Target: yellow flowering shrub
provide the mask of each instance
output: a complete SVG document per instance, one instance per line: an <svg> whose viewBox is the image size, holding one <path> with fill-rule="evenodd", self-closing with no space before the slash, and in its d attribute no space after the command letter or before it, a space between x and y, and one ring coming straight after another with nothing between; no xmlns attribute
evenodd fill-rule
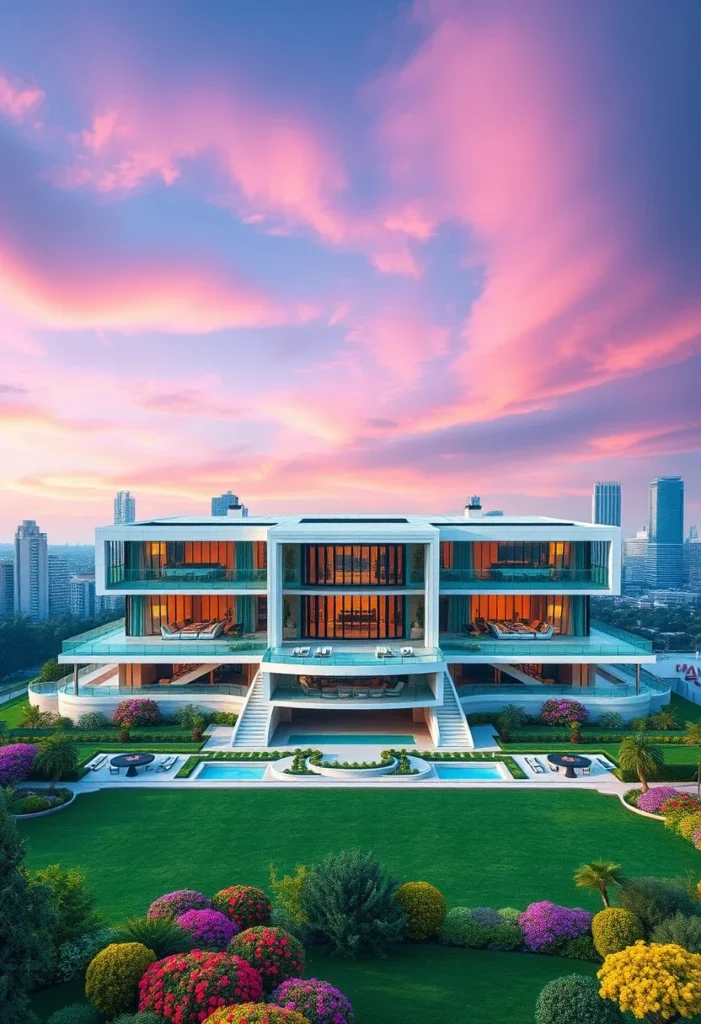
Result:
<svg viewBox="0 0 701 1024"><path fill-rule="evenodd" d="M121 1013L135 1012L137 1006L139 991L139 981L149 965L157 959L154 952L140 942L109 944L95 956L87 968L85 983L85 994L89 1000L101 1014L109 1018Z"/></svg>
<svg viewBox="0 0 701 1024"><path fill-rule="evenodd" d="M639 1019L666 1021L693 1018L701 1013L701 955L690 953L677 944L637 943L607 957L597 975L601 986L599 992L601 997L616 1002L622 1011L628 1011Z"/></svg>
<svg viewBox="0 0 701 1024"><path fill-rule="evenodd" d="M396 893L396 898L401 904L408 919L405 934L408 938L419 940L426 939L438 932L444 920L447 910L447 903L439 889L427 882L409 882L400 886Z"/></svg>
<svg viewBox="0 0 701 1024"><path fill-rule="evenodd" d="M644 938L644 931L641 921L633 913L623 908L611 907L603 910L596 914L592 921L592 934L594 946L599 955L603 958L613 953L618 952Z"/></svg>
<svg viewBox="0 0 701 1024"><path fill-rule="evenodd" d="M677 831L679 835L686 839L691 840L695 832L701 831L701 812L684 814L679 820L677 827Z"/></svg>

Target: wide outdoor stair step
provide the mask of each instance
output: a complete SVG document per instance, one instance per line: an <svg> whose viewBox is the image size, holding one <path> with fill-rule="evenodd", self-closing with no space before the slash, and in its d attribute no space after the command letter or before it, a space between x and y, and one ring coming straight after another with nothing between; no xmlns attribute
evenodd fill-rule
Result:
<svg viewBox="0 0 701 1024"><path fill-rule="evenodd" d="M232 743L232 747L243 748L247 746L266 746L268 741L267 730L267 724L269 709L269 703L263 695L263 685L262 674L258 672L251 685L251 690L234 733Z"/></svg>

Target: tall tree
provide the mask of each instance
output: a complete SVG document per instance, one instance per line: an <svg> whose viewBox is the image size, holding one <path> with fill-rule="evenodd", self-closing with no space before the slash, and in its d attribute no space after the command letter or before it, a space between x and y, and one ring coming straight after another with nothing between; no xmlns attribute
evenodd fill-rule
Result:
<svg viewBox="0 0 701 1024"><path fill-rule="evenodd" d="M619 763L621 768L635 773L639 779L643 792L647 792L649 788L647 779L657 777L664 763L663 753L660 747L653 744L642 731L632 736L626 737L619 746Z"/></svg>
<svg viewBox="0 0 701 1024"><path fill-rule="evenodd" d="M50 792L54 789L57 782L63 777L75 771L78 759L78 749L69 736L59 733L43 739L40 743L33 765L34 769L45 778L50 780Z"/></svg>
<svg viewBox="0 0 701 1024"><path fill-rule="evenodd" d="M53 916L47 904L48 891L43 885L32 884L23 868L25 849L14 820L8 809L4 791L0 788L0 951L0 1020L20 1024L35 1024L36 1019L29 1005L29 994L36 976L46 969L51 952L51 927Z"/></svg>

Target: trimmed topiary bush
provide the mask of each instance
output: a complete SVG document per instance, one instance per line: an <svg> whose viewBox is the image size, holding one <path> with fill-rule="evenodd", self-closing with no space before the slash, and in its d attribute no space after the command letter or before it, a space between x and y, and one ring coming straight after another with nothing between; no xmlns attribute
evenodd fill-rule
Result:
<svg viewBox="0 0 701 1024"><path fill-rule="evenodd" d="M448 912L439 933L439 940L442 944L471 948L487 948L498 951L512 951L523 946L523 933L518 922L520 912L506 908L503 913L486 907L471 908L457 907Z"/></svg>
<svg viewBox="0 0 701 1024"><path fill-rule="evenodd" d="M137 1006L140 979L149 966L156 960L155 954L140 943L125 943L123 944L111 944L97 954L90 963L86 973L85 990L87 998L105 1017L110 1018L118 1014L135 1010Z"/></svg>
<svg viewBox="0 0 701 1024"><path fill-rule="evenodd" d="M110 929L102 929L85 933L60 944L58 951L55 980L59 982L72 980L82 975L93 958L103 949L114 941L114 932Z"/></svg>
<svg viewBox="0 0 701 1024"><path fill-rule="evenodd" d="M470 948L485 948L489 939L489 928L473 918L471 909L464 907L454 907L447 913L439 933L439 939L442 944Z"/></svg>
<svg viewBox="0 0 701 1024"><path fill-rule="evenodd" d="M517 921L504 921L489 930L487 944L489 949L497 951L509 952L519 949L523 943L523 933ZM570 940L573 942L580 940Z"/></svg>
<svg viewBox="0 0 701 1024"><path fill-rule="evenodd" d="M48 1019L47 1024L101 1024L102 1017L96 1008L91 1005L83 1003L84 1004L72 1004L55 1011Z"/></svg>
<svg viewBox="0 0 701 1024"><path fill-rule="evenodd" d="M174 1024L197 1020L204 1007L207 1011L261 1000L263 993L261 974L244 959L225 952L210 952L194 950L189 953L177 954L151 964L146 970L139 984L139 1011L151 1010Z"/></svg>
<svg viewBox="0 0 701 1024"><path fill-rule="evenodd" d="M284 982L273 991L270 997L271 1002L289 1010L294 1010L301 1014L312 1024L354 1024L354 1015L352 1005L345 995L329 983L315 978L308 979L294 978Z"/></svg>
<svg viewBox="0 0 701 1024"><path fill-rule="evenodd" d="M301 897L301 907L307 917L306 934L311 942L328 946L332 953L348 956L386 956L389 948L402 941L406 920L400 904L395 898L399 883L387 874L372 854L357 849L329 855L310 872Z"/></svg>
<svg viewBox="0 0 701 1024"><path fill-rule="evenodd" d="M297 1012L270 1005L255 1003L250 1003L242 1005L227 1007L218 1010L205 1019L204 1024L310 1024L306 1017Z"/></svg>
<svg viewBox="0 0 701 1024"><path fill-rule="evenodd" d="M599 996L599 987L595 979L580 975L574 974L563 976L548 983L542 990L536 1002L535 1024L623 1024L623 1016L614 1004L606 1001Z"/></svg>
<svg viewBox="0 0 701 1024"><path fill-rule="evenodd" d="M594 945L597 951L602 958L623 949L639 940L644 938L644 929L641 921L635 914L621 907L611 907L601 911L594 916L591 927Z"/></svg>
<svg viewBox="0 0 701 1024"><path fill-rule="evenodd" d="M193 890L181 889L166 894L153 901L147 913L148 918L154 919L161 918L176 918L190 910L211 909L212 901L203 894Z"/></svg>
<svg viewBox="0 0 701 1024"><path fill-rule="evenodd" d="M564 940L551 950L545 952L551 952L560 957L568 959L580 960L588 962L600 962L601 958L596 949L590 935L582 935L577 937Z"/></svg>
<svg viewBox="0 0 701 1024"><path fill-rule="evenodd" d="M589 912L581 908L572 909L556 905L549 901L539 901L529 905L519 919L519 923L523 931L525 944L531 952L555 952L558 946L566 940L589 934L592 916Z"/></svg>
<svg viewBox="0 0 701 1024"><path fill-rule="evenodd" d="M236 885L224 889L216 893L212 900L213 907L234 921L242 931L252 927L269 924L273 907L270 899L263 891L255 887L242 885Z"/></svg>
<svg viewBox="0 0 701 1024"><path fill-rule="evenodd" d="M407 918L407 924L405 930L405 936L411 939L424 940L437 933L440 929L447 911L447 903L439 889L427 882L407 882L400 886L396 893L396 898L399 902Z"/></svg>
<svg viewBox="0 0 701 1024"><path fill-rule="evenodd" d="M248 929L233 937L229 945L229 952L244 959L260 972L265 990L269 992L283 981L303 975L305 964L305 954L303 945L290 933L283 929L263 926Z"/></svg>
<svg viewBox="0 0 701 1024"><path fill-rule="evenodd" d="M176 919L177 925L192 936L193 945L199 948L225 949L229 943L239 931L238 925L224 914L214 909L203 909L201 910L189 910Z"/></svg>

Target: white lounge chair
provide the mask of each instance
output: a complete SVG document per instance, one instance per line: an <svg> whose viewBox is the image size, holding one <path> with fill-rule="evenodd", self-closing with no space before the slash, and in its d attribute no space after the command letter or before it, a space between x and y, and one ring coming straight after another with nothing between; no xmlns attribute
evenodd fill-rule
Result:
<svg viewBox="0 0 701 1024"><path fill-rule="evenodd" d="M92 771L96 771L100 769L104 764L107 759L107 755L104 754L99 756L91 763L90 768Z"/></svg>
<svg viewBox="0 0 701 1024"><path fill-rule="evenodd" d="M402 657L410 657L414 656L414 651L413 647L406 646L400 648L400 653Z"/></svg>
<svg viewBox="0 0 701 1024"><path fill-rule="evenodd" d="M386 688L383 692L385 696L393 697L400 695L406 684L404 680L399 680L394 686L390 688Z"/></svg>

